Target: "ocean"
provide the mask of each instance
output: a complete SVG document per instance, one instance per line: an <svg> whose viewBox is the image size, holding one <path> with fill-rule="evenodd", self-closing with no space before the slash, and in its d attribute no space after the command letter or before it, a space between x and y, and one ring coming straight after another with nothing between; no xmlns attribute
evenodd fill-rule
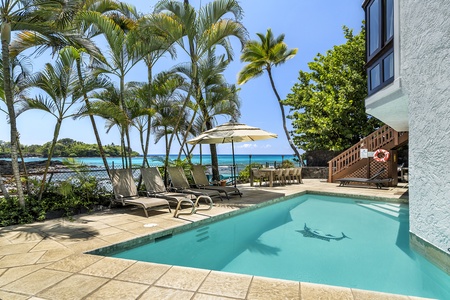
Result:
<svg viewBox="0 0 450 300"><path fill-rule="evenodd" d="M253 155L236 154L235 159L237 173L251 163L259 163L268 166L275 166L279 164L284 160L290 160L295 163L293 155L271 154L251 154ZM221 173L229 173L233 164L233 155L222 155L218 154L218 160ZM103 163L101 157L78 157L74 160L89 166L94 166L103 167ZM193 164L211 165L211 155L193 155L192 160ZM163 164L164 155L152 155L148 157L151 166L162 166ZM122 159L119 157L110 157L106 159L111 167L118 168L122 168ZM132 160L132 164L138 166L142 165L143 157L134 157ZM45 160L44 158L26 158L25 161L38 161ZM179 156L175 155L169 155L170 160L174 160ZM66 159L63 157L55 157L51 160L61 160Z"/></svg>
<svg viewBox="0 0 450 300"><path fill-rule="evenodd" d="M281 164L282 160L290 160L294 162L294 155L268 154L257 154L249 155L237 154L235 157L235 163L239 166L245 166L251 163L259 163L267 165ZM76 157L75 160L90 166L103 166L102 158L98 157ZM193 155L192 162L195 164L211 165L211 155ZM233 159L232 155L218 155L219 166L233 166ZM154 166L159 166L163 164L164 155L150 155L148 158L151 165ZM110 165L122 166L122 159L119 157L110 157L106 159ZM132 158L132 165L142 165L143 157L136 157ZM44 158L26 158L25 161L38 161L45 160ZM170 154L169 159L174 160L179 156ZM66 159L63 157L55 157L51 160L61 160Z"/></svg>

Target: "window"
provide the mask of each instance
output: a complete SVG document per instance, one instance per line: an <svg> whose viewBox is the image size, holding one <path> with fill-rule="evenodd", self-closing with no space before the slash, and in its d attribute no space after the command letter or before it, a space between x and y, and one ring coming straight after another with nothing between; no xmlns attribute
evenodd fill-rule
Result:
<svg viewBox="0 0 450 300"><path fill-rule="evenodd" d="M394 55L392 51L391 53L386 56L383 60L383 81L386 81L394 77Z"/></svg>
<svg viewBox="0 0 450 300"><path fill-rule="evenodd" d="M371 69L369 73L370 75L370 84L369 88L372 90L378 87L381 83L381 76L380 68L380 64L378 64L371 68Z"/></svg>
<svg viewBox="0 0 450 300"><path fill-rule="evenodd" d="M394 0L366 0L363 6L366 13L366 22L367 42L366 40L367 61L368 89L369 95L382 88L394 80L394 55L393 51L394 25Z"/></svg>
<svg viewBox="0 0 450 300"><path fill-rule="evenodd" d="M372 4L369 8L369 28L368 33L369 43L369 55L371 55L377 50L380 48L380 44L379 39L380 35L379 28L379 2L378 0L374 0Z"/></svg>
<svg viewBox="0 0 450 300"><path fill-rule="evenodd" d="M389 41L393 36L394 32L394 27L393 25L394 17L393 0L386 0L385 3L385 34L385 42Z"/></svg>

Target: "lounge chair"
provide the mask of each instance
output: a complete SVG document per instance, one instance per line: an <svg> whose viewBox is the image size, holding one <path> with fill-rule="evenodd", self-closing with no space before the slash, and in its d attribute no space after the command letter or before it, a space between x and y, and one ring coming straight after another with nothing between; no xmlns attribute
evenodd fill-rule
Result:
<svg viewBox="0 0 450 300"><path fill-rule="evenodd" d="M173 202L177 204L180 202L186 201L188 203L193 203L192 200L195 200L195 196L191 194L187 194L172 192L167 191L160 173L157 167L150 167L148 168L142 168L140 169L142 177L148 196L158 197L159 198L163 198L169 201L169 202Z"/></svg>
<svg viewBox="0 0 450 300"><path fill-rule="evenodd" d="M222 202L223 200L219 191L214 190L210 190L195 188L191 188L183 169L180 167L168 167L167 171L168 171L171 181L172 188L177 192L192 194L196 196L204 195L208 196L212 198L215 197L219 197Z"/></svg>
<svg viewBox="0 0 450 300"><path fill-rule="evenodd" d="M187 214L185 213L177 213L183 204L191 206L193 210L189 214L195 213L196 211L203 210L208 210L212 208L213 202L209 196L202 195L197 197L192 194L180 193L167 191L162 177L157 167L150 167L148 168L142 168L140 169L142 177L148 196L166 199L167 201L172 202L176 204L176 210L174 214L175 218L176 217L181 214ZM197 209L200 200L204 199L207 204L209 204L209 208L205 209Z"/></svg>
<svg viewBox="0 0 450 300"><path fill-rule="evenodd" d="M143 208L145 213L146 217L148 217L148 209L154 209L167 208L171 212L169 203L166 199L149 197L141 196L138 193L137 187L133 178L132 174L131 169L116 169L111 171L111 179L113 187L114 197L114 201L120 202L123 205L133 205L138 206Z"/></svg>
<svg viewBox="0 0 450 300"><path fill-rule="evenodd" d="M239 189L233 186L218 186L210 185L210 183L204 171L204 167L201 165L194 165L191 170L191 174L193 178L196 188L211 190L215 190L225 194L228 200L229 200L229 193L235 193L242 197L242 193L239 190Z"/></svg>
<svg viewBox="0 0 450 300"><path fill-rule="evenodd" d="M375 184L377 188L381 189L384 185L384 183L392 182L392 178L380 178L380 176L384 173L386 169L385 168L381 168L378 172L371 177L369 178L343 178L335 180L340 182L339 186L345 186L350 184L351 182L360 183Z"/></svg>

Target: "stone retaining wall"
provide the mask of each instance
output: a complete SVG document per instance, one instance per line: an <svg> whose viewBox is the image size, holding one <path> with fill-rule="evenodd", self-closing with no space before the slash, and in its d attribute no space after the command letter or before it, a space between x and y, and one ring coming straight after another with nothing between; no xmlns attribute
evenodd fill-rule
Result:
<svg viewBox="0 0 450 300"><path fill-rule="evenodd" d="M328 179L328 167L303 167L302 170L302 178L307 179Z"/></svg>

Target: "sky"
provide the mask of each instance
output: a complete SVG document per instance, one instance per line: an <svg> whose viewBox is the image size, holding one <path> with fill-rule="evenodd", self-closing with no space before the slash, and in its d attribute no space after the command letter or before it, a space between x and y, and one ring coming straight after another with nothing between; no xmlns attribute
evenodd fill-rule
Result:
<svg viewBox="0 0 450 300"><path fill-rule="evenodd" d="M334 46L345 43L342 27L346 26L354 30L355 34L359 33L364 17L361 0L241 0L239 2L244 11L243 23L249 34L249 39L257 39L256 33L265 33L270 27L275 37L285 33L285 42L289 48L298 48L298 54L273 70L275 85L282 99L290 93L292 88L298 81L299 71L309 71L308 65L318 53L324 54ZM241 115L239 122L277 134L279 138L247 143L235 143L235 154L293 154L286 137L282 126L281 112L266 73L261 76L251 80L240 87ZM37 110L25 112L17 118L17 124L20 135L22 145L43 144L52 140L56 119L48 114ZM92 128L88 118L74 121L70 118L63 121L59 138L69 138L91 144L96 143ZM244 65L239 59L241 48L236 39L231 38L234 52L234 60L226 70L225 75L229 83L236 83L238 73ZM121 145L118 131L114 128L107 133L102 119L96 118L103 145L110 144ZM147 77L146 68L142 63L133 67L125 81L144 81ZM157 1L128 0L127 3L134 5L141 13L150 13ZM10 141L10 131L6 116L0 111L0 141ZM39 67L50 61L50 56L45 54L32 60L36 63L33 72L40 71ZM154 72L161 71L177 63L167 58L159 61ZM141 153L137 131L133 129L131 133L131 148ZM150 154L161 154L165 152L163 143L154 144L153 138L150 147ZM218 154L231 154L231 146L228 144L218 145ZM197 7L208 2L207 0L190 0L191 4ZM229 118L217 117L217 125L227 122ZM171 150L171 154L177 154L179 148L175 145ZM202 148L204 154L210 153L207 145ZM288 129L292 128L289 118L287 121ZM198 145L193 153L199 154ZM6 109L2 101L0 107ZM286 116L290 109L285 108Z"/></svg>

